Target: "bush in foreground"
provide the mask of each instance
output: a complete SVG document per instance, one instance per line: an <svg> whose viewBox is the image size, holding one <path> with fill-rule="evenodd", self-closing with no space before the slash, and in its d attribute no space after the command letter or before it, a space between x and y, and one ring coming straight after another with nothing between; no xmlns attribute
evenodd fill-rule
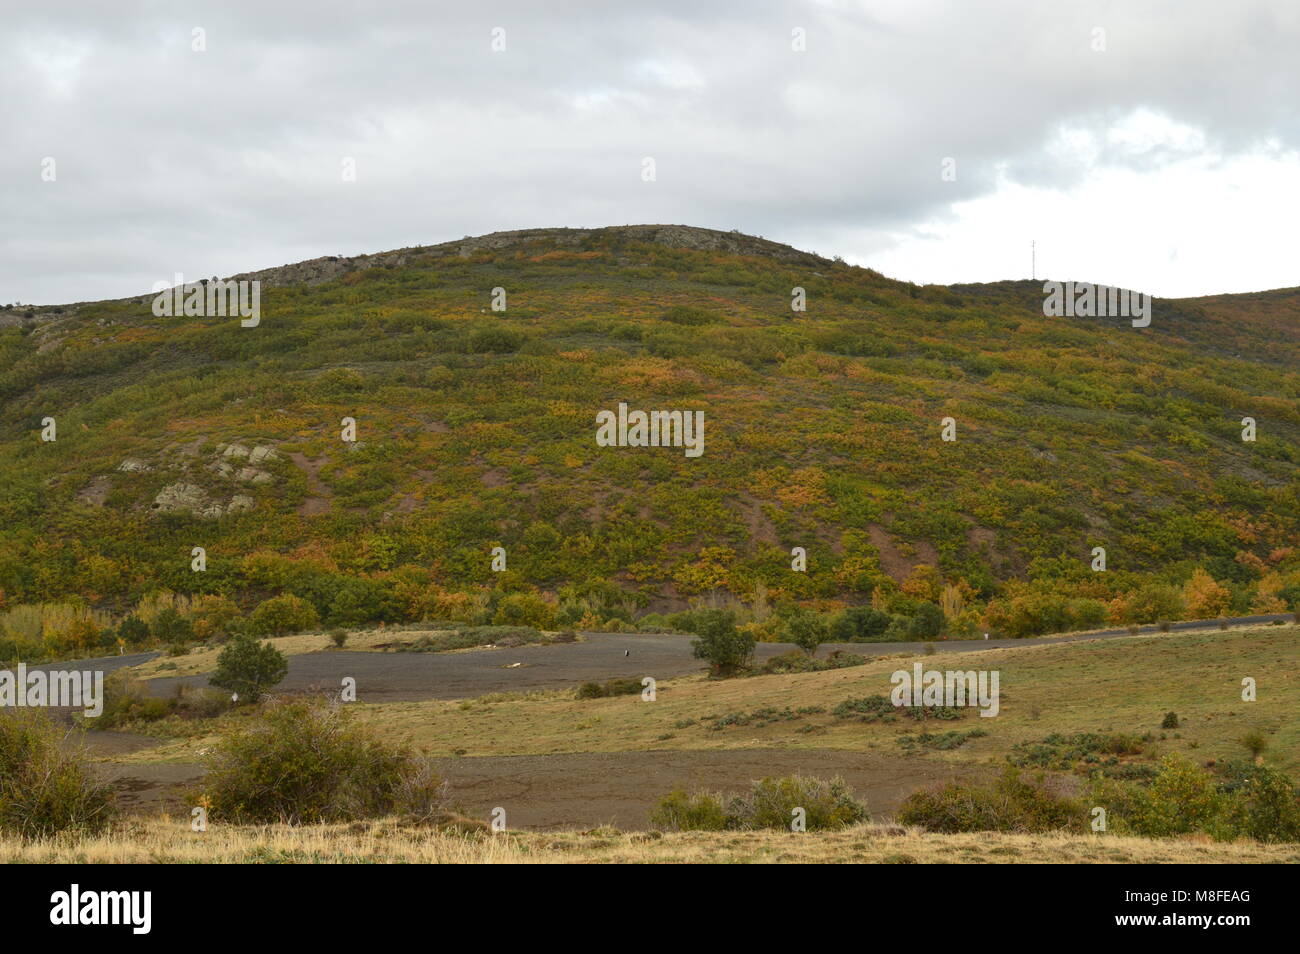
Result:
<svg viewBox="0 0 1300 954"><path fill-rule="evenodd" d="M387 743L368 729L355 725L342 707L318 702L272 703L254 722L217 744L203 788L203 798L213 818L236 823L276 823L304 824L401 815L425 820L442 811L445 789L439 776L407 746Z"/></svg>
<svg viewBox="0 0 1300 954"><path fill-rule="evenodd" d="M1169 837L1204 832L1220 842L1246 837L1260 842L1300 842L1300 800L1293 782L1283 773L1266 765L1238 765L1231 776L1224 781L1177 755L1164 757L1156 776L1148 786L1128 785L1109 781L1097 783L1092 798L1108 809L1108 824L1113 832L1151 837Z"/></svg>
<svg viewBox="0 0 1300 954"><path fill-rule="evenodd" d="M838 777L829 781L796 775L777 778L766 778L753 783L750 790L727 799L722 794L706 791L688 793L682 788L675 789L663 797L651 814L651 823L660 828L671 830L701 830L706 831L772 829L790 830L795 809L803 809L806 831L839 829L865 821L869 816L866 806L855 798L844 781Z"/></svg>
<svg viewBox="0 0 1300 954"><path fill-rule="evenodd" d="M900 806L897 816L900 823L922 827L931 832L946 833L989 831L1030 833L1062 830L1087 831L1087 812L1081 803L1052 793L1042 783L1025 780L1018 769L1009 766L991 787L951 783L940 788L913 792Z"/></svg>
<svg viewBox="0 0 1300 954"><path fill-rule="evenodd" d="M113 808L110 788L96 781L83 753L65 750L61 744L62 732L44 717L31 712L11 713L0 710L0 831L11 832L26 838L47 836L65 830L99 831L110 819Z"/></svg>

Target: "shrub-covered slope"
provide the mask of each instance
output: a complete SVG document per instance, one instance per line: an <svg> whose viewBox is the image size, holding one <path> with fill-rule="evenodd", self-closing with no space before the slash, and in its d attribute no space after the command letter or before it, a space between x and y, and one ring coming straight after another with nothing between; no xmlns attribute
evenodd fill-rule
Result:
<svg viewBox="0 0 1300 954"><path fill-rule="evenodd" d="M474 615L494 591L532 590L612 607L611 583L653 608L681 607L690 596L718 591L759 598L879 603L903 610L921 600L944 601L951 618L1051 592L1113 605L1128 592L1156 605L1177 587L1186 605L1194 569L1208 571L1209 609L1284 609L1297 576L1300 529L1300 289L1155 303L1150 327L1133 329L1126 319L1044 318L1040 283L923 288L740 234L661 226L510 233L353 259L325 259L242 277L263 279L261 324L245 329L236 318L155 318L150 298L5 312L0 334L0 611L28 602L71 601L118 612L160 586L181 594L226 593L244 606L288 590L333 622ZM632 409L704 411L705 450L696 458L675 447L597 447L596 414L623 401ZM807 548L807 573L792 572L790 550ZM1242 417L1257 420L1258 441L1242 442ZM1089 569L1096 546L1107 549L1107 573ZM505 547L507 572L493 573L490 551ZM206 548L207 571L192 571L192 547ZM343 418L356 419L356 444L341 440ZM806 290L807 311L791 310L793 288ZM56 420L56 441L41 441L43 419ZM956 441L940 440L945 417L955 419ZM495 288L505 289L507 311L492 311Z"/></svg>

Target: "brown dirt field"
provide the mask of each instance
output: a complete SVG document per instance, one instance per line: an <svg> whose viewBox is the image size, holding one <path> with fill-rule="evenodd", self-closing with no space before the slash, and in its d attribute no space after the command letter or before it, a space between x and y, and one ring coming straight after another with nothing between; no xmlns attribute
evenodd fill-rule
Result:
<svg viewBox="0 0 1300 954"><path fill-rule="evenodd" d="M660 797L679 785L691 790L705 788L730 794L746 788L754 779L798 773L823 778L842 776L878 820L894 812L904 797L920 787L972 775L975 771L928 760L826 750L757 749L741 751L656 751L440 759L435 762L449 784L451 799L469 816L487 819L495 806L505 808L509 827L536 829L589 828L607 823L626 830L650 828L650 812Z"/></svg>
<svg viewBox="0 0 1300 954"><path fill-rule="evenodd" d="M464 814L486 820L497 806L505 808L509 827L541 830L582 829L607 824L626 829L648 829L651 811L660 797L677 786L735 793L759 778L797 773L826 778L841 775L878 820L894 813L903 798L919 787L980 774L982 770L919 759L829 750L754 749L742 751L666 751L443 758L433 762L447 782L451 801ZM186 812L184 793L202 780L203 766L194 762L128 763L98 762L99 777L112 782L121 807L129 816ZM101 757L148 747L156 741L139 736L106 732L86 735L91 752Z"/></svg>

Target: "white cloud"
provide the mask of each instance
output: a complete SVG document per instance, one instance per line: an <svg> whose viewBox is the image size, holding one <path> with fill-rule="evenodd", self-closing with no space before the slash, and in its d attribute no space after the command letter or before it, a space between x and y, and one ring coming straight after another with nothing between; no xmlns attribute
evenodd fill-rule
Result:
<svg viewBox="0 0 1300 954"><path fill-rule="evenodd" d="M1143 4L1007 2L726 3L662 0L653 5L499 2L484 10L407 0L362 7L237 0L221 4L98 8L52 0L8 10L0 51L0 130L0 300L55 302L139 294L172 273L226 274L322 254L369 252L506 228L674 221L757 233L919 281L995 280L1025 273L1030 238L1039 240L1043 267L1174 295L1296 285L1295 267L1279 250L1295 211L1295 150L1300 147L1300 6L1285 0L1226 5L1208 0L1151 0ZM345 185L338 174L343 156L356 157L359 180ZM658 182L640 182L641 157L657 160ZM507 52L491 52L490 29L507 28ZM44 156L58 161L58 182L40 182ZM206 29L208 52L191 52L190 29ZM791 51L790 30L807 30L807 51ZM939 177L943 157L957 160L956 182ZM1097 25L1106 28L1107 52L1089 46Z"/></svg>

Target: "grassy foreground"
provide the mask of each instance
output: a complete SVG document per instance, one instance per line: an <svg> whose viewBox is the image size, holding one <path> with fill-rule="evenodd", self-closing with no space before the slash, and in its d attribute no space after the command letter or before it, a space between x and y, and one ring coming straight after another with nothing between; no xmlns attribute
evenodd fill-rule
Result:
<svg viewBox="0 0 1300 954"><path fill-rule="evenodd" d="M861 825L836 832L808 833L770 832L621 832L607 827L584 832L541 833L455 834L431 828L410 827L389 821L320 826L214 827L203 833L192 832L184 821L139 820L102 835L31 842L0 838L0 862L13 863L627 863L1300 863L1300 845L1219 844L1199 839L1156 840L1098 835L930 834L893 825Z"/></svg>

